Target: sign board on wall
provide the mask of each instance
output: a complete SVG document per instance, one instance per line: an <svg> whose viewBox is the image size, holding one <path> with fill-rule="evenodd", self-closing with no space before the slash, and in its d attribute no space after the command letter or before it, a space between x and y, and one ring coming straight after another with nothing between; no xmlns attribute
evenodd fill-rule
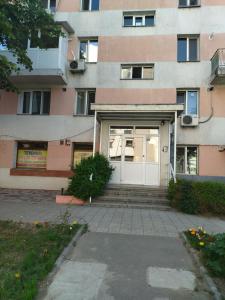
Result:
<svg viewBox="0 0 225 300"><path fill-rule="evenodd" d="M20 168L30 168L28 169L35 168L46 168L47 156L47 150L24 150L20 149L19 151L18 149L17 160L17 167Z"/></svg>

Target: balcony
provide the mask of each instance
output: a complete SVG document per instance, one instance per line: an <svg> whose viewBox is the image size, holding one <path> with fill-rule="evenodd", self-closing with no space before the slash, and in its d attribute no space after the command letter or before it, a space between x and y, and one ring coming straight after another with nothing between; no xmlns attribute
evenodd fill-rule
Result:
<svg viewBox="0 0 225 300"><path fill-rule="evenodd" d="M222 49L218 49L215 53L211 60L211 78L210 83L213 85L224 85L225 83L225 50L224 48Z"/></svg>
<svg viewBox="0 0 225 300"><path fill-rule="evenodd" d="M66 38L59 37L59 47L45 50L37 48L31 48L27 50L28 56L32 60L33 64L33 70L31 71L27 70L24 66L20 65L20 69L19 73L13 73L11 76L11 81L16 85L20 86L32 84L39 85L65 85L67 82L66 76L67 56L67 48L68 42ZM7 50L2 50L0 53L1 55L5 55L10 61L16 63L15 57Z"/></svg>

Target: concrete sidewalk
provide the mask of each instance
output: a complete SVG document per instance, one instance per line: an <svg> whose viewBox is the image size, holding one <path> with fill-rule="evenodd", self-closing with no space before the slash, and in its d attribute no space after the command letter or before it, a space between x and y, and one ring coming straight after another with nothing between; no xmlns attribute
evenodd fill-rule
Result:
<svg viewBox="0 0 225 300"><path fill-rule="evenodd" d="M197 299L195 300L211 299L211 298L206 288L199 278L196 270L186 250L179 239L175 238L141 236L133 235L108 234L100 233L87 233L82 237L71 254L63 264L48 288L47 293L43 300L137 300L153 299L158 300L179 299L186 300Z"/></svg>

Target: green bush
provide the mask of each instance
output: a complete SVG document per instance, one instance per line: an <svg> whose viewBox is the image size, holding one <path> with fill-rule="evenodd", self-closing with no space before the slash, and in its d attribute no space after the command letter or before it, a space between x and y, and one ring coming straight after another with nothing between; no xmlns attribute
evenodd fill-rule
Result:
<svg viewBox="0 0 225 300"><path fill-rule="evenodd" d="M170 181L168 192L168 197L170 201L171 206L183 212L193 214L202 213L206 213L225 214L225 184L217 182L194 182L186 180L182 180L178 179L176 183Z"/></svg>
<svg viewBox="0 0 225 300"><path fill-rule="evenodd" d="M82 159L80 163L76 165L75 174L70 180L70 181L67 193L72 195L76 197L84 200L88 200L90 196L94 198L103 194L104 189L110 178L112 173L113 169L110 165L108 159L104 156L100 154L97 154L93 157L89 157L85 159ZM93 174L92 181L90 179L91 174Z"/></svg>
<svg viewBox="0 0 225 300"><path fill-rule="evenodd" d="M210 243L204 248L203 257L207 267L208 267L212 274L216 276L225 278L225 233L221 234L218 234L213 236L214 240Z"/></svg>

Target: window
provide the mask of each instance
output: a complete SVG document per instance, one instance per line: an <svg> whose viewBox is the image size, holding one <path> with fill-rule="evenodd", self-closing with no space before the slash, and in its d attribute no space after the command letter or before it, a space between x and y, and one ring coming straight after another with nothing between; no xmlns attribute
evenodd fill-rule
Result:
<svg viewBox="0 0 225 300"><path fill-rule="evenodd" d="M56 0L42 0L42 4L44 8L51 11L51 12L55 12L56 10Z"/></svg>
<svg viewBox="0 0 225 300"><path fill-rule="evenodd" d="M80 43L80 59L84 59L87 62L97 62L98 56L98 40L96 39L93 39L89 40L81 40Z"/></svg>
<svg viewBox="0 0 225 300"><path fill-rule="evenodd" d="M76 114L79 115L94 115L94 111L91 110L91 104L94 103L95 103L95 91L91 90L80 90L82 91L77 91L77 97L76 110Z"/></svg>
<svg viewBox="0 0 225 300"><path fill-rule="evenodd" d="M184 104L185 109L184 110L184 114L193 115L198 115L198 107L199 91L197 90L177 90L177 103L180 104Z"/></svg>
<svg viewBox="0 0 225 300"><path fill-rule="evenodd" d="M180 147L181 146L177 147L177 162L176 164L177 168L177 172L178 174L197 175L198 169L198 148L194 146L186 146Z"/></svg>
<svg viewBox="0 0 225 300"><path fill-rule="evenodd" d="M200 6L200 0L179 0L179 7L187 7Z"/></svg>
<svg viewBox="0 0 225 300"><path fill-rule="evenodd" d="M23 114L42 115L48 115L50 111L50 104L51 92L49 91L25 91L20 95L19 102L19 113Z"/></svg>
<svg viewBox="0 0 225 300"><path fill-rule="evenodd" d="M127 13L124 13L124 21L123 26L126 27L147 27L154 26L155 20L155 13L152 13L148 15L139 14L141 15L135 14L136 15L131 15Z"/></svg>
<svg viewBox="0 0 225 300"><path fill-rule="evenodd" d="M76 166L82 159L87 158L93 155L93 146L92 144L88 144L76 143L74 145L74 152L73 163L74 169Z"/></svg>
<svg viewBox="0 0 225 300"><path fill-rule="evenodd" d="M122 65L121 68L121 79L154 79L154 66L152 65L141 65L143 66L137 65Z"/></svg>
<svg viewBox="0 0 225 300"><path fill-rule="evenodd" d="M35 36L34 34L32 35L31 36L29 43L29 47L32 48L37 48L40 41L41 39L41 44L42 42L44 48L48 49L53 48L58 48L59 46L59 37L55 36L56 37L51 37L51 38L46 35L45 34L40 32L41 31L36 31Z"/></svg>
<svg viewBox="0 0 225 300"><path fill-rule="evenodd" d="M193 36L189 36L187 37L178 37L177 52L177 58L178 62L199 61L199 37Z"/></svg>
<svg viewBox="0 0 225 300"><path fill-rule="evenodd" d="M47 160L47 150L48 146L47 142L18 142L17 153L17 159L16 166L17 168L30 169L44 169L46 168Z"/></svg>
<svg viewBox="0 0 225 300"><path fill-rule="evenodd" d="M98 11L99 9L99 0L82 0L82 6L81 10L86 11Z"/></svg>

